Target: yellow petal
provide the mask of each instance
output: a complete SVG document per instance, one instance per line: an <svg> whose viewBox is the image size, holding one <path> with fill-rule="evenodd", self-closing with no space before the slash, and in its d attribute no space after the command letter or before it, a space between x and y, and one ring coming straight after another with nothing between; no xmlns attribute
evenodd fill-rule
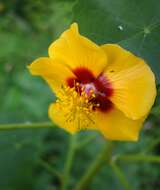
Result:
<svg viewBox="0 0 160 190"><path fill-rule="evenodd" d="M72 69L75 69L81 67L89 68L93 73L94 75L98 75L103 70L107 63L107 58L103 50L97 45L88 39L79 34L78 29L78 25L75 23L71 25L71 27L62 34L59 39L52 43L50 47L49 48L49 56L53 58L55 58L61 60Z"/></svg>
<svg viewBox="0 0 160 190"><path fill-rule="evenodd" d="M97 124L100 131L105 137L106 139L111 140L130 141L137 141L139 136L139 132L142 126L144 119L145 118L142 118L138 120L133 120L126 117L122 112L117 109L114 109L114 107L111 111L106 113L100 112L97 113Z"/></svg>
<svg viewBox="0 0 160 190"><path fill-rule="evenodd" d="M96 129L96 125L95 124L92 120L93 117L94 119L94 113L92 116L88 122L89 122L91 124L87 125L83 125L85 124L83 123L88 121L85 121L86 118L84 116L83 120L81 116L81 118L77 115L75 115L75 119L74 120L70 120L70 117L74 116L72 115L73 113L66 107L62 108L58 103L54 103L50 105L48 113L51 120L60 127L69 132L72 134L73 134L81 130L88 129L86 130L94 129L94 130Z"/></svg>
<svg viewBox="0 0 160 190"><path fill-rule="evenodd" d="M43 57L36 60L29 66L28 67L32 75L38 75L44 78L53 90L53 91L57 92L61 87L61 86L66 84L67 80L67 78L74 77L74 74L63 64L59 63L59 61L51 59L52 58Z"/></svg>
<svg viewBox="0 0 160 190"><path fill-rule="evenodd" d="M156 87L154 74L144 61L138 57L135 56L128 51L124 50L124 49L117 45L113 45L109 44L110 45L103 45L102 48L106 53L108 57L108 64L106 68L105 73L106 77L111 81L113 89L113 94L110 99L116 106L119 109L128 117L132 119L138 119L144 116L148 113L152 106L154 102L156 95Z"/></svg>

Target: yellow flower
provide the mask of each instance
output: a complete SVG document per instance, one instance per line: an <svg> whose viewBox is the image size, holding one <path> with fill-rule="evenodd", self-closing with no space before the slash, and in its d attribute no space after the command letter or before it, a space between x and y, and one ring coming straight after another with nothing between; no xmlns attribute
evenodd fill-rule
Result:
<svg viewBox="0 0 160 190"><path fill-rule="evenodd" d="M95 129L102 133L107 139L114 140L129 140L136 141L143 123L149 112L155 100L156 92L155 78L153 73L145 61L119 46L115 44L106 44L99 46L78 33L78 26L75 22L71 27L62 34L59 39L52 43L49 48L49 57L43 57L36 60L29 66L30 72L34 75L40 75L45 79L57 96L57 101L49 106L49 117L58 125L71 133L74 133L82 129Z"/></svg>

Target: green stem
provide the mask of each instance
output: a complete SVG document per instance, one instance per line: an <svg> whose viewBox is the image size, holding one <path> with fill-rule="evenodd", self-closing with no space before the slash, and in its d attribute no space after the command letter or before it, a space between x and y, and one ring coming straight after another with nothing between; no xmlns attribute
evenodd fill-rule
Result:
<svg viewBox="0 0 160 190"><path fill-rule="evenodd" d="M109 143L106 143L99 154L98 153L97 157L90 166L88 170L88 171L85 172L84 177L83 175L81 179L75 188L75 190L87 190L90 183L97 173L101 168L106 161L106 160L110 161L111 154L112 154L113 145L110 141Z"/></svg>
<svg viewBox="0 0 160 190"><path fill-rule="evenodd" d="M62 181L62 177L60 173L52 167L51 168L50 164L45 161L41 159L39 159L38 162L41 166L43 166L46 170L47 171L54 176L56 176L61 183Z"/></svg>
<svg viewBox="0 0 160 190"><path fill-rule="evenodd" d="M54 124L53 124L49 122L43 122L41 123L25 123L19 124L21 123L17 124L0 124L0 130L13 130L18 129L33 128L47 128L54 127Z"/></svg>
<svg viewBox="0 0 160 190"><path fill-rule="evenodd" d="M138 155L125 155L119 156L116 158L116 162L117 160L128 161L128 162L132 161L136 162L137 161L149 162L153 162L160 163L160 156L145 155L141 155L137 154Z"/></svg>
<svg viewBox="0 0 160 190"><path fill-rule="evenodd" d="M154 148L155 146L156 148L156 144L157 146L160 142L160 139L156 139L152 142L151 143L151 144L146 147L147 148L143 150L145 151L141 152L144 154L148 152L151 152Z"/></svg>
<svg viewBox="0 0 160 190"><path fill-rule="evenodd" d="M93 140L98 136L96 135L93 135L89 136L89 137L85 139L81 142L78 143L76 148L79 149L81 149L86 146L90 143L94 141Z"/></svg>
<svg viewBox="0 0 160 190"><path fill-rule="evenodd" d="M65 163L64 172L62 186L61 190L66 190L68 186L70 175L71 170L74 156L76 148L76 135L74 134L75 135L71 135L70 138L70 142L67 158Z"/></svg>
<svg viewBox="0 0 160 190"><path fill-rule="evenodd" d="M113 161L112 163L111 161L111 166L115 174L116 175L123 186L125 190L131 190L131 188L128 182L128 181L125 176L123 172L119 166Z"/></svg>

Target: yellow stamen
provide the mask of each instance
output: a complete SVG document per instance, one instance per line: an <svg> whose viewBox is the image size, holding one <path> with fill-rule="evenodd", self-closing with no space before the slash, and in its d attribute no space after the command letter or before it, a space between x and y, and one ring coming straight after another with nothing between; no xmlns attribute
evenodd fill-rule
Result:
<svg viewBox="0 0 160 190"><path fill-rule="evenodd" d="M92 91L92 97L87 96L87 95L83 90L80 95L75 89L75 87L71 88L64 86L63 86L59 92L57 96L58 96L58 100L56 102L58 105L60 109L65 114L66 118L66 122L71 122L75 121L79 123L79 129L83 129L89 126L91 122L94 123L94 122L91 118L91 114L93 111L93 107L94 107L98 105L93 103L89 100L94 97L93 96L95 97L94 93ZM77 84L76 85L77 87Z"/></svg>

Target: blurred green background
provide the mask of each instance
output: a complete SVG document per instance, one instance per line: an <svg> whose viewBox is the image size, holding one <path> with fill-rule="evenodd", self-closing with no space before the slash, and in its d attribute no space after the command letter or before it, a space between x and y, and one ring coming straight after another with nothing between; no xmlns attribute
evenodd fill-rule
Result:
<svg viewBox="0 0 160 190"><path fill-rule="evenodd" d="M31 76L26 67L29 64L36 58L43 56L47 56L47 50L50 43L74 21L78 21L81 32L96 42L100 44L108 42L118 43L146 59L156 74L158 87L160 68L159 59L160 61L160 4L156 1L143 0L139 1L120 0L113 2L110 0L78 0L1 0L0 3L0 123L21 123L44 122L49 120L47 114L49 104L54 101L55 97L49 88L42 79ZM69 139L70 135L58 128L51 129L23 129L0 132L0 190L59 190L62 182L59 178L59 173L63 175L63 171L67 152L69 147ZM141 134L140 140L136 143L115 142L115 147L113 151L113 156L127 154L135 154L146 155L146 159L149 155L160 156L160 140L159 117L160 113L159 98L157 98L156 103L147 121ZM78 134L78 146L74 160L68 189L74 189L75 184L79 181L84 172L96 157L105 141L100 135L94 132L82 132ZM139 162L120 162L119 165L122 170L133 190L160 190L160 165L156 163L143 161ZM88 188L91 190L104 190L109 189L120 190L124 189L123 184L111 166L112 165L106 163L97 174Z"/></svg>

